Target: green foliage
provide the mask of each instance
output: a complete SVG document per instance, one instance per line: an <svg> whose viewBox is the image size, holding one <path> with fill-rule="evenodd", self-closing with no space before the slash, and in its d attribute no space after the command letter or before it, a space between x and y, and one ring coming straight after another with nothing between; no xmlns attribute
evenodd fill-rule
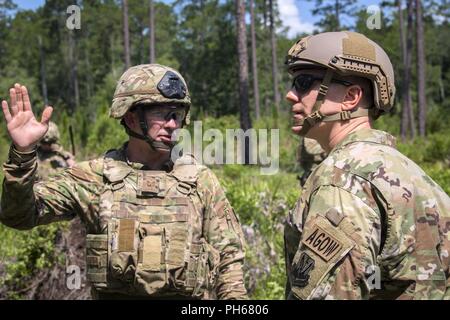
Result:
<svg viewBox="0 0 450 320"><path fill-rule="evenodd" d="M251 299L284 299L284 288L286 279L284 261L283 224L289 209L293 206L299 195L298 182L295 175L283 172L268 176L260 175L259 169L246 166L232 165L225 165L219 169L215 170L225 189L228 198L239 217L242 224L253 227L257 233L261 235L264 241L269 244L267 249L258 247L258 251L264 250L267 256L273 255L269 266L259 266L260 262L255 257L255 248L246 247L246 264L256 267L266 268L270 269L263 277L257 281L255 290L251 294Z"/></svg>
<svg viewBox="0 0 450 320"><path fill-rule="evenodd" d="M445 162L450 163L450 144L449 133L443 132L441 133L435 133L430 135L425 138L416 138L414 141L402 143L399 143L398 148L403 153L418 164L431 163Z"/></svg>
<svg viewBox="0 0 450 320"><path fill-rule="evenodd" d="M312 10L312 14L321 18L315 25L319 27L324 31L334 31L345 30L349 28L348 26L342 25L342 21L346 21L346 17L353 15L356 9L355 4L357 0L342 0L334 2L321 0L314 0L315 4ZM335 13L338 12L338 15Z"/></svg>
<svg viewBox="0 0 450 320"><path fill-rule="evenodd" d="M85 155L89 157L93 156L97 156L107 151L107 150L120 147L123 143L127 141L128 137L122 125L120 125L120 120L114 119L109 117L109 109L112 102L112 97L115 87L117 72L117 70L109 74L106 78L103 87L92 97L88 103L88 108L96 110L96 114L92 115L91 118L96 120L86 124L86 130L89 134L87 136L87 143L85 151Z"/></svg>
<svg viewBox="0 0 450 320"><path fill-rule="evenodd" d="M129 139L123 127L120 125L118 120L110 119L105 109L100 109L100 113L92 129L91 133L88 138L88 142L86 148L86 152L91 155L99 155L105 152L110 149L118 148Z"/></svg>
<svg viewBox="0 0 450 320"><path fill-rule="evenodd" d="M26 232L14 230L0 224L0 233L2 237L0 244L0 259L4 268L4 274L0 279L0 288L5 285L10 289L6 294L6 299L20 299L30 289L25 287L31 278L40 271L51 266L55 263L61 263L64 257L60 256L55 253L55 241L58 231L68 227L66 223L62 223L45 226L40 226Z"/></svg>

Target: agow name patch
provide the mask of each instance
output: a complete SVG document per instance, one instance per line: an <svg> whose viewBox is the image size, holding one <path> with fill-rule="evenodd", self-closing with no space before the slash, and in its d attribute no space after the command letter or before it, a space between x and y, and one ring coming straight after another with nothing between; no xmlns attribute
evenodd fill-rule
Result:
<svg viewBox="0 0 450 320"><path fill-rule="evenodd" d="M334 237L329 233L324 230L318 226L314 226L311 234L307 236L305 240L302 241L302 243L323 259L328 262L337 253L342 249L342 243L340 242Z"/></svg>

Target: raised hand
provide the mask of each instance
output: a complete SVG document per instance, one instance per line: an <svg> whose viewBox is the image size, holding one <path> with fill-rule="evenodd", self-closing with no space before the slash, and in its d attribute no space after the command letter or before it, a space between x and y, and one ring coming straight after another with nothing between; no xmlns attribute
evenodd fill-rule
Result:
<svg viewBox="0 0 450 320"><path fill-rule="evenodd" d="M32 110L28 93L27 88L17 83L9 90L10 96L10 107L5 99L2 102L2 109L7 125L8 132L17 150L24 152L31 151L48 130L49 122L53 109L51 106L45 106L40 123L35 117Z"/></svg>

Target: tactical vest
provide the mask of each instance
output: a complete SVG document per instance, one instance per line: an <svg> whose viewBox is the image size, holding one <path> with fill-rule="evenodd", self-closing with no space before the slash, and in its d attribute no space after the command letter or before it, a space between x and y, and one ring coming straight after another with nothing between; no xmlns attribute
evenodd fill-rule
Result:
<svg viewBox="0 0 450 320"><path fill-rule="evenodd" d="M185 157L176 161L171 172L134 169L123 161L118 161L107 155L104 160L103 172L105 187L100 197L99 221L101 234L87 234L87 278L99 293L117 293L135 296L159 297L180 295L200 298L213 287L220 253L210 245L204 236L208 217L203 216L203 205L197 191L198 165L184 163Z"/></svg>

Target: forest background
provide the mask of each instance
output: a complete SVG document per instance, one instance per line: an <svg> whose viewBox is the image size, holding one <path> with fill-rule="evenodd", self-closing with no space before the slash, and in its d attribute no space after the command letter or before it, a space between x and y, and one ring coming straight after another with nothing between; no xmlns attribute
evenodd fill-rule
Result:
<svg viewBox="0 0 450 320"><path fill-rule="evenodd" d="M390 57L395 70L397 93L394 111L377 120L375 126L398 137L398 148L416 162L450 194L450 187L450 48L449 1L402 0L378 2L375 9L354 0L313 0L305 1L283 0L177 0L170 2L131 0L77 0L48 0L35 9L22 9L12 0L0 0L0 99L6 99L9 88L17 81L29 87L33 108L39 115L47 102L55 107L53 119L60 127L63 146L70 151L69 126L73 129L77 161L94 158L126 141L127 136L118 122L107 117L117 79L128 66L153 62L168 65L180 71L187 81L192 98L192 120L202 120L204 130L214 128L223 131L228 128L280 129L279 157L280 169L276 175L261 175L257 165L225 165L212 167L227 190L227 195L240 218L247 241L245 275L250 297L254 299L283 299L286 280L283 249L283 222L301 192L297 178L302 173L297 161L299 138L290 132L290 107L284 97L292 82L285 70L284 59L288 49L302 36L323 31L351 30L361 32L381 45ZM64 265L64 256L55 253L55 240L61 226L43 226L27 232L16 231L0 225L0 298L17 299L31 298L29 288L37 274L57 263ZM285 25L280 14L280 5L295 4L295 9L308 8L315 21L308 32L296 34ZM10 144L3 116L0 120L0 163L6 160ZM77 11L67 11L70 5L78 6L81 17L79 30L72 15Z"/></svg>

